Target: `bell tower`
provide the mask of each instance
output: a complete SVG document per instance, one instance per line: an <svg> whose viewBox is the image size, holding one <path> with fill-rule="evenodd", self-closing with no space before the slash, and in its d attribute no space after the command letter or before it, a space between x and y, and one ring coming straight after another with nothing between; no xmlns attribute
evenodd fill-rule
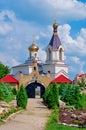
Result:
<svg viewBox="0 0 86 130"><path fill-rule="evenodd" d="M59 38L58 35L57 28L58 30L58 24L55 22L53 25L53 35L46 50L47 56L46 62L47 64L58 63L64 63L64 48L61 43Z"/></svg>
<svg viewBox="0 0 86 130"><path fill-rule="evenodd" d="M47 73L49 70L50 72L51 79L53 79L60 75L61 74L62 74L67 77L68 77L68 67L65 63L64 54L64 49L63 45L62 45L58 35L58 30L57 32L58 28L58 24L56 22L56 20L53 25L53 34L51 39L47 47L46 52L47 57L46 59L46 63L43 67L44 72Z"/></svg>

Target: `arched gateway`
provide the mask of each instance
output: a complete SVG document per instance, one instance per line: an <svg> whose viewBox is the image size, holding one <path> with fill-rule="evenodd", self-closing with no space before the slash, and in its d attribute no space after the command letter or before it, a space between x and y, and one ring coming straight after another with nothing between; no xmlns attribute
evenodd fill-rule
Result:
<svg viewBox="0 0 86 130"><path fill-rule="evenodd" d="M28 84L25 89L26 89L26 91L29 99L30 98L42 98L43 95L45 91L45 89L44 85L40 84L42 83L36 82L32 82Z"/></svg>
<svg viewBox="0 0 86 130"><path fill-rule="evenodd" d="M25 88L29 99L30 98L38 98L36 97L42 98L43 95L45 91L45 87L46 89L49 85L50 83L50 79L47 74L45 77L44 75L40 75L39 73L32 72L34 73L32 73L29 75L25 75L21 74L19 82L19 85L20 87L22 83Z"/></svg>

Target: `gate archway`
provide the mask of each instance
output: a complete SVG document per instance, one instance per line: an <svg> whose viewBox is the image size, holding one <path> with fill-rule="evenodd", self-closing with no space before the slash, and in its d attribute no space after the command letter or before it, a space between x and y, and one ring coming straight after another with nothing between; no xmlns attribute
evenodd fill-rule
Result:
<svg viewBox="0 0 86 130"><path fill-rule="evenodd" d="M43 98L42 97L45 91L45 88L41 83L37 82L33 82L31 83L26 86L26 91L29 99L30 98L36 98L37 94L39 97L39 98Z"/></svg>

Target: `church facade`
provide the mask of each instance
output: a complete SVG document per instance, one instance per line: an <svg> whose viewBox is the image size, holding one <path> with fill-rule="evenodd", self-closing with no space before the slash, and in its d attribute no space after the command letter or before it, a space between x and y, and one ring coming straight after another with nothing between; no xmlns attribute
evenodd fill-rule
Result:
<svg viewBox="0 0 86 130"><path fill-rule="evenodd" d="M28 95L28 97L32 97L33 98L37 95L39 95L41 98L44 92L46 87L48 87L52 80L53 80L57 77L61 75L66 76L64 77L69 78L68 75L68 67L65 63L64 54L64 48L60 41L57 30L58 28L58 24L55 22L53 25L53 34L51 39L46 49L46 55L47 57L45 63L41 63L43 62L39 59L38 54L39 47L33 41L31 47L30 45L28 49L29 51L29 56L27 60L26 60L24 64L21 64L17 66L12 67L12 75L18 80L20 85L23 84L25 87L27 91Z"/></svg>

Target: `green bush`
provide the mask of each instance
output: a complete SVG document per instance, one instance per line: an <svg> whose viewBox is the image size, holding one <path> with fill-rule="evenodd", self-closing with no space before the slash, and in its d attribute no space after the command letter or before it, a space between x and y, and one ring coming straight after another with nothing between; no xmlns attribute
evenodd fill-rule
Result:
<svg viewBox="0 0 86 130"><path fill-rule="evenodd" d="M1 88L0 91L0 101L3 101L4 99L4 94Z"/></svg>
<svg viewBox="0 0 86 130"><path fill-rule="evenodd" d="M23 85L22 86L21 84L20 89L18 92L16 97L17 101L17 105L20 107L24 108L25 109L27 105L27 99L28 99L26 91Z"/></svg>
<svg viewBox="0 0 86 130"><path fill-rule="evenodd" d="M59 91L60 92L61 100L63 101L68 105L73 105L77 108L82 108L82 102L81 104L82 99L82 95L81 95L79 86L74 85L70 84L64 84L60 86Z"/></svg>
<svg viewBox="0 0 86 130"><path fill-rule="evenodd" d="M0 62L0 78L2 78L8 74L10 73L10 71L9 67L4 65L4 64Z"/></svg>
<svg viewBox="0 0 86 130"><path fill-rule="evenodd" d="M12 89L13 95L16 95L17 93L17 91L15 87L13 88Z"/></svg>
<svg viewBox="0 0 86 130"><path fill-rule="evenodd" d="M82 107L81 108L85 110L86 110L86 94L82 94L82 100L81 98L80 103Z"/></svg>
<svg viewBox="0 0 86 130"><path fill-rule="evenodd" d="M6 83L0 83L0 91L1 95L0 93L0 99L7 102L11 101L13 99L13 95L12 90L10 84Z"/></svg>
<svg viewBox="0 0 86 130"><path fill-rule="evenodd" d="M58 99L59 91L58 87L56 83L52 83L54 84L50 84L50 86L48 88L47 87L43 96L44 101L46 102L49 108L53 108L58 106Z"/></svg>

